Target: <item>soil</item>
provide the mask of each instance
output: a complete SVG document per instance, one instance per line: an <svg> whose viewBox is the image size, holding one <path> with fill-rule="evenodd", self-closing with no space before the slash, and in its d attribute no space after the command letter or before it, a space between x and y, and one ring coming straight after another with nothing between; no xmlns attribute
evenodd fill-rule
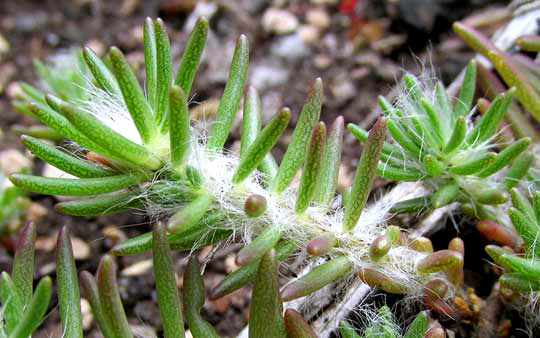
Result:
<svg viewBox="0 0 540 338"><path fill-rule="evenodd" d="M369 127L377 116L376 99L378 95L393 95L391 90L403 69L418 73L424 64L431 64L447 85L452 81L472 55L450 31L451 22L467 15L482 13L500 5L498 1L403 0L399 1L294 1L236 0L215 2L215 12L210 18L212 32L202 67L195 82L193 102L203 102L219 98L223 89L227 67L237 37L243 32L249 37L251 49L250 80L259 87L264 103L266 120L281 105L290 106L296 118L311 83L319 75L325 83L324 121L330 123L340 114L348 121ZM0 125L3 135L0 150L15 149L24 150L18 138L10 129L14 124L31 125L33 121L15 112L10 105L10 98L18 81L37 82L31 59L47 59L68 48L90 45L97 51L111 45L119 46L134 64L142 65L142 24L145 17L162 17L167 24L171 38L174 60L178 60L187 35L184 27L198 1L166 0L160 1L40 0L0 1L0 40L6 39L10 47L4 53L0 47ZM77 268L95 273L99 259L120 239L132 237L151 230L149 219L136 213L130 213L86 219L61 215L53 210L54 198L32 195L31 199L49 211L39 223L39 238L44 244L37 252L36 280L46 274L54 275L54 252L45 243L53 241L60 226L65 225L90 249L90 255L77 261ZM139 271L130 276L125 276L125 268L149 259L148 255L117 258L122 299L130 322L135 326L153 328L140 336L161 335L159 315L151 270L139 264ZM482 300L487 298L497 277L483 249L487 241L480 237L469 220L463 219L456 228L450 220L445 228L431 237L436 248L445 248L449 240L459 234L465 242L465 282ZM234 337L246 324L250 291L245 289L216 302L207 302L202 313L217 329L222 337ZM302 23L294 34L284 35L266 32L262 25L262 17L272 4L281 7ZM208 289L214 286L233 267L234 247L214 252L215 258L206 266L205 283ZM348 135L343 156L342 183L347 184L360 153L360 145ZM475 327L474 318L460 321L441 318L441 324L459 337L470 337ZM55 303L44 324L35 337L60 337L59 315ZM512 326L508 337L523 337L523 324L515 311L505 310L500 320L510 319ZM383 294L385 303L397 304L394 308L397 317L403 320L411 317L411 310L400 305L400 297ZM187 253L174 253L176 267L180 275L186 262ZM279 159L289 137L282 138L274 154ZM4 252L0 263L3 267L10 264L10 252ZM92 323L84 336L100 337ZM286 38L293 36L302 40L287 46ZM234 148L239 135L233 135L228 144ZM204 248L198 255L205 257L210 251ZM382 303L380 296L373 296L372 302ZM43 167L36 161L36 171ZM316 35L309 38L309 30ZM415 13L414 8L425 9ZM299 36L300 27L305 35ZM283 55L283 48L290 55Z"/></svg>

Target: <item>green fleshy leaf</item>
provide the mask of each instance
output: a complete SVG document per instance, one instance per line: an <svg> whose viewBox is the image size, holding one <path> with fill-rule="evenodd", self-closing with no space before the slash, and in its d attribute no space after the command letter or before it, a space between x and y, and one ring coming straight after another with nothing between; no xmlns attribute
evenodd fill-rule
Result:
<svg viewBox="0 0 540 338"><path fill-rule="evenodd" d="M313 130L319 119L322 106L323 94L322 80L318 77L315 81L309 92L288 147L279 167L278 172L272 184L272 191L279 194L283 192L289 185L298 171L301 167L305 158L306 149Z"/></svg>
<svg viewBox="0 0 540 338"><path fill-rule="evenodd" d="M13 281L7 272L3 271L0 278L0 300L2 305L4 326L3 328L6 332L8 334L13 331L19 322L23 313L24 308L18 291Z"/></svg>
<svg viewBox="0 0 540 338"><path fill-rule="evenodd" d="M492 175L502 169L511 162L529 147L531 140L530 138L522 138L511 145L502 150L497 156L493 163L478 173L477 176L484 178Z"/></svg>
<svg viewBox="0 0 540 338"><path fill-rule="evenodd" d="M533 292L540 291L540 281L536 278L532 278L519 273L504 273L499 280L501 286L520 292Z"/></svg>
<svg viewBox="0 0 540 338"><path fill-rule="evenodd" d="M540 223L540 192L538 191L534 193L533 198L533 208L536 218L536 222L539 223Z"/></svg>
<svg viewBox="0 0 540 338"><path fill-rule="evenodd" d="M429 320L427 312L423 311L418 314L413 321L409 326L403 338L423 338L428 328L429 324Z"/></svg>
<svg viewBox="0 0 540 338"><path fill-rule="evenodd" d="M259 95L255 87L249 86L245 95L244 102L242 124L241 146L240 149L240 158L244 158L248 149L257 137L261 128L262 103Z"/></svg>
<svg viewBox="0 0 540 338"><path fill-rule="evenodd" d="M213 299L218 299L239 289L254 281L255 279L260 262L259 260L253 262L236 270L226 276L212 291L210 298ZM289 241L284 241L277 244L275 248L276 252L276 257L278 261L282 261L288 258L297 248L293 242Z"/></svg>
<svg viewBox="0 0 540 338"><path fill-rule="evenodd" d="M438 112L434 106L426 99L422 98L420 101L420 103L424 109L428 118L429 124L429 130L433 131L434 135L438 140L440 145L443 143L444 137L442 129L441 121L439 116L440 112Z"/></svg>
<svg viewBox="0 0 540 338"><path fill-rule="evenodd" d="M513 62L506 54L497 50L487 52L487 56L503 79L507 83L509 87L516 87L516 95L525 109L529 111L534 118L538 121L540 121L540 95L533 87L529 80L527 81L526 76Z"/></svg>
<svg viewBox="0 0 540 338"><path fill-rule="evenodd" d="M109 319L104 311L99 298L99 292L94 277L90 273L86 271L82 271L80 275L80 281L81 289L84 295L85 299L87 299L90 304L92 313L101 333L102 333L105 338L110 338L114 337L112 330L109 323Z"/></svg>
<svg viewBox="0 0 540 338"><path fill-rule="evenodd" d="M242 266L246 265L261 258L270 250L275 247L281 237L281 231L276 227L268 227L259 234L258 233L257 237L246 246L239 251L236 258L236 263Z"/></svg>
<svg viewBox="0 0 540 338"><path fill-rule="evenodd" d="M214 329L207 321L203 319L200 313L205 301L205 290L199 264L194 254L192 255L189 260L184 276L184 291L183 304L187 322L191 332L194 337L219 338L219 337Z"/></svg>
<svg viewBox="0 0 540 338"><path fill-rule="evenodd" d="M441 186L432 194L431 204L433 208L439 208L453 202L457 199L460 189L459 185L454 182L449 183Z"/></svg>
<svg viewBox="0 0 540 338"><path fill-rule="evenodd" d="M347 203L345 206L345 210L343 226L344 231L352 231L355 227L365 206L373 182L375 178L376 170L384 142L386 131L386 118L380 118L373 127L369 134L369 137L363 150L356 171L351 190L351 196L347 199Z"/></svg>
<svg viewBox="0 0 540 338"><path fill-rule="evenodd" d="M328 261L312 269L309 273L290 283L281 290L281 298L283 301L287 301L306 296L316 291L333 282L341 279L351 271L353 264L346 256L339 256Z"/></svg>
<svg viewBox="0 0 540 338"><path fill-rule="evenodd" d="M307 151L302 174L296 200L295 208L296 214L302 214L308 207L315 194L321 179L321 173L326 142L326 128L324 122L319 122L319 124L314 128Z"/></svg>
<svg viewBox="0 0 540 338"><path fill-rule="evenodd" d="M400 148L392 144L384 143L382 153L388 156L392 156L398 159L404 160L405 156L402 152ZM356 125L351 123L347 124L347 128L353 135L357 139L362 143L368 142L367 141L369 133L365 131Z"/></svg>
<svg viewBox="0 0 540 338"><path fill-rule="evenodd" d="M519 190L515 188L514 188L510 190L510 192L511 197L513 206L518 210L528 217L532 222L536 222L536 218L534 210L527 197L523 196Z"/></svg>
<svg viewBox="0 0 540 338"><path fill-rule="evenodd" d="M200 62L201 56L205 46L208 32L208 20L201 16L197 21L193 30L190 35L182 57L182 60L179 67L174 84L180 86L187 97L190 95L193 81Z"/></svg>
<svg viewBox="0 0 540 338"><path fill-rule="evenodd" d="M425 197L420 197L407 200L396 203L390 210L391 213L418 213L428 209L432 208L432 197L428 196L423 196Z"/></svg>
<svg viewBox="0 0 540 338"><path fill-rule="evenodd" d="M509 213L510 218L516 230L524 241L528 250L534 250L535 257L540 254L540 249L536 244L540 232L540 228L538 224L532 220L527 215L515 208L510 208Z"/></svg>
<svg viewBox="0 0 540 338"><path fill-rule="evenodd" d="M511 89L505 93L498 95L491 104L486 112L482 116L473 129L467 136L467 143L471 145L480 144L484 142L494 135L501 121L508 109L514 95L515 89Z"/></svg>
<svg viewBox="0 0 540 338"><path fill-rule="evenodd" d="M67 228L63 226L58 234L56 254L56 264L57 288L61 321L62 323L62 332L65 337L83 337L83 332L80 297L79 285L71 241Z"/></svg>
<svg viewBox="0 0 540 338"><path fill-rule="evenodd" d="M466 175L471 175L476 173L489 166L495 162L497 154L493 152L489 152L487 153L481 154L469 160L467 160L463 163L456 165L454 165L448 168L448 172L452 173L452 174L465 176Z"/></svg>
<svg viewBox="0 0 540 338"><path fill-rule="evenodd" d="M170 244L172 250L189 251L213 244L230 237L232 233L230 230L218 230L212 231L208 229L208 225L214 223L211 221L203 219L195 228L188 231L184 231L177 233L168 233L169 244ZM119 256L135 255L148 252L151 250L152 244L152 233L145 233L145 234L126 240L118 244L111 250L111 254ZM222 219L224 217L217 215L218 218Z"/></svg>
<svg viewBox="0 0 540 338"><path fill-rule="evenodd" d="M423 160L424 167L428 175L434 177L440 176L444 172L445 168L444 164L433 156L431 155L426 155Z"/></svg>
<svg viewBox="0 0 540 338"><path fill-rule="evenodd" d="M523 51L532 52L540 52L540 38L536 35L530 34L532 35L523 35L518 38L515 42Z"/></svg>
<svg viewBox="0 0 540 338"><path fill-rule="evenodd" d="M90 162L75 157L50 145L30 136L23 135L21 138L22 143L36 156L48 163L61 170L78 177L87 178L101 177L115 175L112 170L101 167Z"/></svg>
<svg viewBox="0 0 540 338"><path fill-rule="evenodd" d="M241 160L232 179L232 183L236 184L240 183L247 178L256 167L260 165L263 160L273 147L281 136L288 124L290 117L290 111L287 107L280 110L256 138L247 150L244 156Z"/></svg>
<svg viewBox="0 0 540 338"><path fill-rule="evenodd" d="M31 300L32 296L34 273L35 248L36 232L36 225L32 222L28 222L22 229L17 240L15 254L11 276L19 295L19 297L24 308L27 307Z"/></svg>
<svg viewBox="0 0 540 338"><path fill-rule="evenodd" d="M446 145L443 149L443 154L450 154L455 151L458 150L463 143L466 137L467 133L467 122L465 117L461 116L456 119L450 139Z"/></svg>
<svg viewBox="0 0 540 338"><path fill-rule="evenodd" d="M86 63L98 85L101 89L115 96L120 97L122 94L119 86L114 76L107 66L103 62L90 48L83 48L83 56Z"/></svg>
<svg viewBox="0 0 540 338"><path fill-rule="evenodd" d="M243 92L246 80L249 60L249 44L246 36L241 35L237 43L229 73L229 77L223 94L220 100L216 115L216 119L212 127L209 138L207 143L207 147L212 150L218 150L222 149L227 139L237 112L240 106L240 102Z"/></svg>
<svg viewBox="0 0 540 338"><path fill-rule="evenodd" d="M109 54L112 66L112 70L118 82L124 101L144 144L152 143L157 136L158 132L157 127L152 114L151 108L147 101L136 77L133 71L121 51L115 47L111 47ZM93 137L91 139L98 139Z"/></svg>
<svg viewBox="0 0 540 338"><path fill-rule="evenodd" d="M52 282L50 277L46 276L39 282L33 295L31 300L19 321L18 324L8 338L29 338L41 323L44 317L49 304L52 292Z"/></svg>
<svg viewBox="0 0 540 338"><path fill-rule="evenodd" d="M154 112L156 123L164 131L168 130L169 116L168 118L169 108L169 91L172 81L172 65L170 49L170 44L166 28L162 20L158 18L154 22L154 29L156 45L156 97L157 103Z"/></svg>
<svg viewBox="0 0 540 338"><path fill-rule="evenodd" d="M353 326L347 322L345 321L341 321L339 325L339 331L341 335L342 338L362 338L356 332Z"/></svg>
<svg viewBox="0 0 540 338"><path fill-rule="evenodd" d="M414 168L409 167L405 168L401 168L386 166L383 164L378 164L376 171L377 176L379 176L389 180L401 182L411 182L418 181L424 178L425 174Z"/></svg>
<svg viewBox="0 0 540 338"><path fill-rule="evenodd" d="M134 338L130 330L126 316L119 293L116 275L116 266L112 257L106 254L100 261L97 273L97 283L101 307L104 314L108 321L113 337L124 338Z"/></svg>
<svg viewBox="0 0 540 338"><path fill-rule="evenodd" d="M338 116L332 125L329 132L325 148L325 155L323 159L321 175L318 191L317 192L316 201L325 206L329 206L336 194L336 189L338 181L344 133L344 120L342 116Z"/></svg>
<svg viewBox="0 0 540 338"><path fill-rule="evenodd" d="M533 162L533 155L529 152L527 152L522 154L516 158L510 167L505 176L503 180L503 186L507 191L514 187L518 185L521 181L527 174Z"/></svg>
<svg viewBox="0 0 540 338"><path fill-rule="evenodd" d="M202 194L174 214L169 220L167 226L168 231L173 232L177 232L186 231L193 228L202 219L209 209L213 201L213 196L207 193L202 193Z"/></svg>
<svg viewBox="0 0 540 338"><path fill-rule="evenodd" d="M144 39L144 55L145 73L146 77L145 82L145 89L147 94L149 105L155 112L157 108L157 66L156 43L154 24L152 19L148 17L145 19L143 41Z"/></svg>
<svg viewBox="0 0 540 338"><path fill-rule="evenodd" d="M108 157L112 157L111 153L91 140L80 132L77 128L62 115L45 105L34 105L34 104L29 107L37 117L40 122L48 126L66 139L71 140L85 148Z"/></svg>
<svg viewBox="0 0 540 338"><path fill-rule="evenodd" d="M53 129L48 127L42 126L33 126L27 127L18 125L14 125L11 129L16 135L27 135L35 138L48 140L54 142L59 142L65 138Z"/></svg>
<svg viewBox="0 0 540 338"><path fill-rule="evenodd" d="M471 109L473 99L475 94L476 84L476 61L472 59L467 66L464 78L461 87L459 95L455 104L455 108L453 113L456 120L460 117L468 115Z"/></svg>
<svg viewBox="0 0 540 338"><path fill-rule="evenodd" d="M497 50L496 45L487 37L482 34L476 30L463 23L459 22L454 22L453 29L461 39L463 39L472 49L481 54L487 57L488 52L491 50Z"/></svg>
<svg viewBox="0 0 540 338"><path fill-rule="evenodd" d="M169 98L169 113L170 152L171 162L174 168L180 168L189 155L190 143L190 118L189 111L185 95L180 87L174 86L170 89Z"/></svg>
<svg viewBox="0 0 540 338"><path fill-rule="evenodd" d="M97 178L69 179L70 178L54 178L30 175L22 174L13 174L9 177L13 184L23 189L36 193L47 195L76 196L90 196L108 193L117 191L137 184L142 180L134 175L120 175Z"/></svg>
<svg viewBox="0 0 540 338"><path fill-rule="evenodd" d="M387 123L388 125L388 130L392 136L392 137L402 148L408 152L414 157L419 157L421 152L420 147L412 140L409 137L394 121L390 119Z"/></svg>
<svg viewBox="0 0 540 338"><path fill-rule="evenodd" d="M274 250L270 250L264 254L260 263L254 285L250 310L249 333L249 337L272 338L288 338L283 317L283 309L279 294L279 289L277 263Z"/></svg>
<svg viewBox="0 0 540 338"><path fill-rule="evenodd" d="M136 194L130 191L122 191L111 195L99 196L91 198L79 199L61 202L55 205L55 210L63 214L74 216L98 216L114 214L125 211L131 208L136 208L144 206L142 200L138 199Z"/></svg>
<svg viewBox="0 0 540 338"><path fill-rule="evenodd" d="M108 153L102 154L106 156L111 151L116 157L130 162L134 165L151 170L159 169L163 163L146 147L133 142L100 121L95 117L86 112L81 110L76 107L64 102L60 102L60 109L62 113L71 123L88 137L95 141L101 147L108 149ZM47 99L52 101L57 99L48 96Z"/></svg>
<svg viewBox="0 0 540 338"><path fill-rule="evenodd" d="M284 316L287 333L289 338L317 338L317 336L311 327L308 323L303 317L300 313L293 309L287 309Z"/></svg>
<svg viewBox="0 0 540 338"><path fill-rule="evenodd" d="M534 279L538 279L538 275L540 274L540 262L534 259L529 259L518 256L506 250L494 245L488 245L485 249L489 256L498 264L499 264L509 271L512 272L517 272L529 278Z"/></svg>
<svg viewBox="0 0 540 338"><path fill-rule="evenodd" d="M162 223L158 223L154 226L153 233L153 247L152 251L153 257L153 268L156 285L157 297L160 311L160 315L163 325L165 338L184 338L184 326L179 295L173 263L170 252L170 249L165 228Z"/></svg>

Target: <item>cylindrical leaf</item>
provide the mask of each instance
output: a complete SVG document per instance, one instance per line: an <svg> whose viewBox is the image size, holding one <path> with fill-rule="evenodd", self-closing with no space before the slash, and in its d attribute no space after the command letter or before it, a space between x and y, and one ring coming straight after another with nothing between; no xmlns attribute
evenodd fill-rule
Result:
<svg viewBox="0 0 540 338"><path fill-rule="evenodd" d="M237 112L239 108L242 95L247 76L248 65L249 61L249 44L246 36L241 35L237 43L229 73L229 77L223 94L220 100L216 115L216 120L213 125L210 134L207 144L208 149L217 150L222 148L228 136Z"/></svg>
<svg viewBox="0 0 540 338"><path fill-rule="evenodd" d="M298 189L295 210L297 214L302 214L308 207L315 194L321 178L320 176L322 168L323 158L325 150L326 140L326 128L324 123L320 122L314 129L308 146L299 188Z"/></svg>
<svg viewBox="0 0 540 338"><path fill-rule="evenodd" d="M81 310L79 285L71 241L68 230L64 225L61 229L58 235L56 253L56 263L57 289L59 302L60 314L63 329L62 331L66 337L83 337L83 332Z"/></svg>
<svg viewBox="0 0 540 338"><path fill-rule="evenodd" d="M36 231L36 227L34 222L27 222L20 232L16 245L15 254L11 276L19 294L20 301L25 308L29 303L32 297L34 274L34 268Z"/></svg>
<svg viewBox="0 0 540 338"><path fill-rule="evenodd" d="M118 285L116 277L116 266L111 256L105 254L100 262L97 273L97 281L100 303L105 316L109 319L110 326L113 337L124 338L132 338L133 336L130 330L118 290Z"/></svg>
<svg viewBox="0 0 540 338"><path fill-rule="evenodd" d="M287 333L289 338L317 338L317 336L309 324L308 324L300 313L293 309L287 309L284 316Z"/></svg>
<svg viewBox="0 0 540 338"><path fill-rule="evenodd" d="M139 177L132 175L120 175L97 178L84 178L80 179L58 178L45 177L22 174L14 174L9 177L13 184L23 189L36 193L48 195L75 196L90 196L108 193L116 191L138 184L141 180Z"/></svg>
<svg viewBox="0 0 540 338"><path fill-rule="evenodd" d="M287 126L290 118L290 110L286 108L281 109L261 132L249 147L240 162L232 179L233 183L237 184L240 183L248 177L255 168L257 168L273 147Z"/></svg>
<svg viewBox="0 0 540 338"><path fill-rule="evenodd" d="M193 81L200 62L200 59L205 46L208 30L208 20L201 16L197 21L193 30L190 35L182 57L182 60L178 69L174 84L180 86L187 97L190 95Z"/></svg>
<svg viewBox="0 0 540 338"><path fill-rule="evenodd" d="M257 236L253 241L239 251L236 258L236 264L243 266L261 258L267 252L274 248L277 243L281 237L281 230L277 227L268 227L259 234Z"/></svg>
<svg viewBox="0 0 540 338"><path fill-rule="evenodd" d="M66 215L79 216L95 216L108 215L122 212L131 208L136 208L142 206L142 201L138 199L135 193L130 191L124 191L108 195L91 198L77 199L74 200L61 202L55 205L55 210Z"/></svg>
<svg viewBox="0 0 540 338"><path fill-rule="evenodd" d="M80 283L83 294L90 304L94 318L101 332L105 338L110 338L114 337L109 321L111 319L107 315L103 310L99 296L99 292L94 277L90 273L86 271L82 271L80 274Z"/></svg>
<svg viewBox="0 0 540 338"><path fill-rule="evenodd" d="M347 203L345 206L345 210L343 226L345 231L351 231L355 228L366 203L373 182L375 178L377 165L378 164L386 133L386 119L380 118L373 127L369 134L368 140L364 148L359 162L356 171L351 190L351 196L347 199Z"/></svg>
<svg viewBox="0 0 540 338"><path fill-rule="evenodd" d="M52 290L52 281L50 277L46 276L39 282L33 295L31 300L23 314L18 324L14 330L9 336L9 338L29 338L32 334L42 322L50 301Z"/></svg>
<svg viewBox="0 0 540 338"><path fill-rule="evenodd" d="M287 338L287 334L283 317L283 309L279 294L277 263L274 250L270 250L263 256L259 266L253 289L252 298L250 309L249 337L272 338Z"/></svg>
<svg viewBox="0 0 540 338"><path fill-rule="evenodd" d="M462 265L463 263L463 255L455 251L449 250L441 250L430 254L424 258L419 261L416 265L416 270L420 273L431 273L445 271L455 266Z"/></svg>
<svg viewBox="0 0 540 338"><path fill-rule="evenodd" d="M23 135L21 138L22 143L36 156L55 167L59 169L75 176L84 178L101 177L114 175L113 171L96 165L75 157L48 144L29 136Z"/></svg>
<svg viewBox="0 0 540 338"><path fill-rule="evenodd" d="M312 269L309 273L290 283L281 290L281 298L283 301L287 301L306 296L318 290L327 285L344 277L352 269L353 264L347 257L339 256L328 261Z"/></svg>
<svg viewBox="0 0 540 338"><path fill-rule="evenodd" d="M171 162L174 168L176 169L180 167L188 156L190 147L190 117L186 98L181 88L177 86L173 86L170 90L169 95L169 106L170 110L169 114L170 122L169 120L170 152Z"/></svg>
<svg viewBox="0 0 540 338"><path fill-rule="evenodd" d="M117 80L123 96L124 101L141 137L142 141L146 144L152 142L158 134L157 127L152 114L151 108L146 99L134 73L121 51L115 47L110 48L109 56L112 66L112 70Z"/></svg>
<svg viewBox="0 0 540 338"><path fill-rule="evenodd" d="M172 65L170 49L170 44L166 28L162 20L159 18L154 21L155 44L156 48L156 106L154 110L154 115L157 125L166 131L169 121L168 115L169 109L169 91L172 81Z"/></svg>
<svg viewBox="0 0 540 338"><path fill-rule="evenodd" d="M166 231L162 223L158 223L154 226L153 233L153 268L160 314L166 338L184 338L184 326L178 289L176 283L176 278L168 241Z"/></svg>
<svg viewBox="0 0 540 338"><path fill-rule="evenodd" d="M344 119L342 116L338 116L332 125L329 131L327 141L325 148L320 181L316 197L316 201L323 205L329 206L335 196L338 179L341 160L342 147L344 134Z"/></svg>
<svg viewBox="0 0 540 338"><path fill-rule="evenodd" d="M178 211L170 218L167 225L167 229L172 232L186 231L194 227L203 217L206 214L212 203L213 199L211 195L206 193L202 193L202 194Z"/></svg>
<svg viewBox="0 0 540 338"><path fill-rule="evenodd" d="M287 188L305 160L305 153L309 139L315 126L319 120L323 97L322 79L317 78L314 83L309 92L288 147L279 167L278 172L272 184L272 190L278 194L282 192Z"/></svg>

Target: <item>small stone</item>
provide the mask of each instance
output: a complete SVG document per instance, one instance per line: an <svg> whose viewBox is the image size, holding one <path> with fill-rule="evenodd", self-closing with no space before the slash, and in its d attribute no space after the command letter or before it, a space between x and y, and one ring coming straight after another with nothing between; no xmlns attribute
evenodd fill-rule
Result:
<svg viewBox="0 0 540 338"><path fill-rule="evenodd" d="M312 25L302 25L298 30L299 35L305 43L312 44L313 44L319 41L320 35L320 29Z"/></svg>
<svg viewBox="0 0 540 338"><path fill-rule="evenodd" d="M156 330L149 326L143 325L129 325L131 331L135 337L155 337L158 335L157 334Z"/></svg>
<svg viewBox="0 0 540 338"><path fill-rule="evenodd" d="M253 69L250 77L252 85L256 87L258 90L263 91L268 88L282 85L288 80L289 76L289 69L276 62L270 63L263 62L265 63L256 64Z"/></svg>
<svg viewBox="0 0 540 338"><path fill-rule="evenodd" d="M0 169L5 176L8 176L12 174L30 169L32 164L31 160L18 150L12 149L8 149L0 152Z"/></svg>
<svg viewBox="0 0 540 338"><path fill-rule="evenodd" d="M306 14L306 22L316 27L321 29L325 29L329 27L331 22L331 20L328 14L324 9L320 8L316 8L309 10Z"/></svg>
<svg viewBox="0 0 540 338"><path fill-rule="evenodd" d="M314 64L317 68L321 69L325 69L329 67L331 65L332 61L332 60L328 55L320 54L319 54L314 57Z"/></svg>
<svg viewBox="0 0 540 338"><path fill-rule="evenodd" d="M127 239L127 237L124 232L119 229L115 226L105 226L107 227L103 228L102 233L106 239L110 241L114 245L118 243Z"/></svg>
<svg viewBox="0 0 540 338"><path fill-rule="evenodd" d="M145 260L139 261L123 269L120 274L127 277L138 276L144 274L152 268L153 264L152 259L149 259Z"/></svg>
<svg viewBox="0 0 540 338"><path fill-rule="evenodd" d="M36 222L40 220L47 215L48 211L44 206L38 203L34 202L31 202L26 212L26 219L29 221Z"/></svg>
<svg viewBox="0 0 540 338"><path fill-rule="evenodd" d="M345 78L338 77L333 83L330 89L332 93L339 103L342 103L350 99L355 95L357 91L353 83Z"/></svg>
<svg viewBox="0 0 540 338"><path fill-rule="evenodd" d="M287 34L291 33L297 30L299 23L298 18L291 13L285 10L274 8L270 8L265 11L262 17L262 24L263 28L266 32L278 34L278 35Z"/></svg>
<svg viewBox="0 0 540 338"><path fill-rule="evenodd" d="M0 65L0 94L2 94L5 88L9 86L9 81L13 78L17 71L15 65L11 63L5 63L7 64Z"/></svg>
<svg viewBox="0 0 540 338"><path fill-rule="evenodd" d="M278 39L272 44L271 49L271 53L275 56L281 57L289 62L294 62L299 60L309 55L309 49L302 39L299 34L293 34L291 35L285 36Z"/></svg>
<svg viewBox="0 0 540 338"><path fill-rule="evenodd" d="M74 258L77 260L84 260L89 258L90 256L90 247L86 242L81 239L76 237L72 237L71 242L73 250Z"/></svg>
<svg viewBox="0 0 540 338"><path fill-rule="evenodd" d="M6 38L1 34L0 35L0 59L1 61L1 56L9 52L10 48L10 45Z"/></svg>
<svg viewBox="0 0 540 338"><path fill-rule="evenodd" d="M91 39L93 40L89 40L86 44L86 47L90 48L93 52L100 56L104 55L106 48L105 44L101 41L96 39Z"/></svg>
<svg viewBox="0 0 540 338"><path fill-rule="evenodd" d="M85 330L87 330L91 328L93 321L93 316L89 302L86 299L82 298L80 302L81 306L82 323L84 331Z"/></svg>

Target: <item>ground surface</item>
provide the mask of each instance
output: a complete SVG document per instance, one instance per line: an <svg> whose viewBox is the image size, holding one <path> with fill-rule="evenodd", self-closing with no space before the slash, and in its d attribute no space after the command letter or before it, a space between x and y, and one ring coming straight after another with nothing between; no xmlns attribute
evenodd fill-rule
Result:
<svg viewBox="0 0 540 338"><path fill-rule="evenodd" d="M116 45L124 51L133 64L140 67L142 63L142 24L145 16L162 17L169 28L174 58L177 63L187 35L185 27L194 11L209 16L212 30L202 68L197 77L192 100L207 108L220 96L227 74L227 68L236 39L242 32L249 37L251 48L250 83L256 86L262 94L266 119L282 104L291 107L295 120L311 83L318 75L324 80L326 94L322 119L329 123L342 114L347 121L369 127L378 114L375 109L376 95L387 95L404 68L418 73L420 64L432 64L447 85L452 80L471 56L449 29L451 21L476 13L481 13L498 5L493 1L451 1L409 0L395 1L288 1L242 0L214 2L196 6L197 1L168 0L160 1L127 0L119 1L82 0L70 1L19 1L0 1L0 124L3 134L0 150L23 149L18 139L9 129L14 124L30 125L31 121L16 113L10 106L10 97L16 89L15 81L37 82L31 63L33 58L47 59L72 47L88 45L101 54L107 46ZM80 242L78 268L95 272L99 258L119 239L135 236L150 229L148 219L134 213L88 219L61 216L52 209L54 201L51 197L32 196L33 200L49 210L39 224L36 278L54 273L54 242L59 225L68 225ZM150 256L137 256L118 259L122 296L131 324L150 328L140 336L156 335L160 326L152 275L147 263ZM465 220L458 220L460 234L466 243L466 283L483 299L489 295L495 276L484 259L483 249L485 242ZM241 290L228 298L206 304L204 313L223 337L233 337L245 326L249 299L249 290ZM233 267L234 247L226 251L218 251L215 258L206 268L205 281L208 288L214 285ZM342 184L348 184L361 147L347 136L341 178ZM451 320L442 321L443 326L452 329L456 337L469 337L476 322L472 317L457 324ZM53 311L36 337L61 337L58 312ZM446 230L435 235L433 239L436 246L442 249L456 234L456 228L447 225ZM272 8L282 9L277 23L263 26L263 18ZM177 271L182 272L186 254L175 254ZM284 137L274 154L278 157L289 137ZM5 253L1 262L2 270L10 264L9 254ZM88 337L100 336L89 321ZM519 336L518 320L511 336ZM292 27L287 35L278 32L285 27ZM201 258L208 254L208 250L202 250ZM229 145L236 147L234 136Z"/></svg>

